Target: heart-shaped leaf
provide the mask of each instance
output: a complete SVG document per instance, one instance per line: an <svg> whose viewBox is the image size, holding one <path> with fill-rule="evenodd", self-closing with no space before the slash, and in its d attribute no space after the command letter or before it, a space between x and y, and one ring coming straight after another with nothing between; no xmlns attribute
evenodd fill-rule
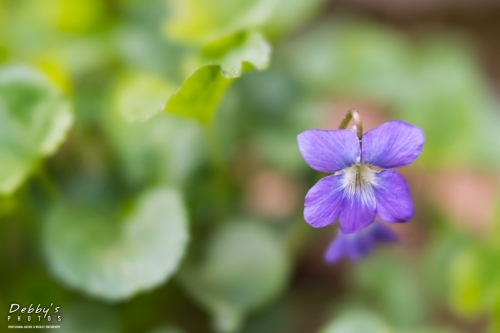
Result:
<svg viewBox="0 0 500 333"><path fill-rule="evenodd" d="M44 224L43 244L50 267L55 276L69 286L106 300L120 300L129 298L139 292L153 288L167 280L176 270L184 252L188 238L187 217L181 197L177 191L170 189L159 189L147 193L139 199L133 211L120 219L111 212L104 212L58 203L49 213Z"/></svg>

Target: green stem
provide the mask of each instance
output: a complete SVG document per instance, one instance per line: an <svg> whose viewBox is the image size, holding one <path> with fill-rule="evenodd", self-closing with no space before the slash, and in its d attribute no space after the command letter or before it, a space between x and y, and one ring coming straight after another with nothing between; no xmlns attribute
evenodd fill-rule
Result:
<svg viewBox="0 0 500 333"><path fill-rule="evenodd" d="M339 129L346 129L350 121L353 120L355 124L356 128L356 133L360 142L362 139L363 133L363 129L361 119L358 113L355 109L350 109L346 114L346 115L341 123L339 127Z"/></svg>

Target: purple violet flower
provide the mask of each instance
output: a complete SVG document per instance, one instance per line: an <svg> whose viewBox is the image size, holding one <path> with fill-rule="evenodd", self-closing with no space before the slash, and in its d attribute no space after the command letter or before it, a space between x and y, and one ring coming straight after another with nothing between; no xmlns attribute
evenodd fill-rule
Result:
<svg viewBox="0 0 500 333"><path fill-rule="evenodd" d="M372 251L377 243L389 243L398 241L398 236L391 229L376 221L358 233L348 234L344 234L339 228L337 236L329 245L325 253L325 261L331 264L335 263L345 256L354 261L364 258L367 255Z"/></svg>
<svg viewBox="0 0 500 333"><path fill-rule="evenodd" d="M358 136L352 131L344 129L332 130L306 130L298 135L298 147L306 163L315 170L334 174L319 180L305 195L304 218L313 227L325 227L338 219L343 233L348 234L358 232L374 221L376 215L388 222L407 222L413 215L413 204L408 186L404 178L398 172L391 170L374 171L371 166L388 169L409 165L418 157L422 150L424 139L421 129L402 121L393 121L387 122L363 134L361 124L356 112Z"/></svg>

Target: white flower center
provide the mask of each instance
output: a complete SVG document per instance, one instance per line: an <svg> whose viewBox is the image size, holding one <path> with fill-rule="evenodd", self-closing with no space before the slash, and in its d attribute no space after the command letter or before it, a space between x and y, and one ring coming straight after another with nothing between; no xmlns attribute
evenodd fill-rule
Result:
<svg viewBox="0 0 500 333"><path fill-rule="evenodd" d="M362 165L353 165L343 170L343 177L342 182L346 192L347 196L351 198L355 195L359 196L363 199L369 199L365 196L369 196L373 194L373 187L375 184L375 170L370 169L368 165L360 164Z"/></svg>

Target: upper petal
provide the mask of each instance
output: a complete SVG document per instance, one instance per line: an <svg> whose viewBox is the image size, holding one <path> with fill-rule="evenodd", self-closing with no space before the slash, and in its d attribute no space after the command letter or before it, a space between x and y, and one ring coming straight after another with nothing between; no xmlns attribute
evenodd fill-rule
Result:
<svg viewBox="0 0 500 333"><path fill-rule="evenodd" d="M412 218L414 211L413 205L409 188L405 180L398 172L391 170L384 170L375 175L376 178L374 188L377 204L377 212L380 218L388 222L406 222Z"/></svg>
<svg viewBox="0 0 500 333"><path fill-rule="evenodd" d="M424 139L423 133L420 128L414 126L402 121L389 121L365 133L362 140L362 155L363 163L370 164L383 168L394 168L409 165L418 157L422 150Z"/></svg>
<svg viewBox="0 0 500 333"><path fill-rule="evenodd" d="M306 194L304 206L304 218L312 227L324 227L334 222L338 218L343 194L342 181L342 175L332 175L320 179Z"/></svg>
<svg viewBox="0 0 500 333"><path fill-rule="evenodd" d="M352 195L348 195L346 192L343 199L341 211L339 217L339 221L340 227L343 233L348 234L358 232L373 222L376 214L376 200L371 186L366 186L358 190Z"/></svg>
<svg viewBox="0 0 500 333"><path fill-rule="evenodd" d="M349 166L359 162L361 152L358 138L355 133L349 130L322 130L314 129L304 131L297 136L299 149L304 159L309 166L314 169L321 172L337 172Z"/></svg>

